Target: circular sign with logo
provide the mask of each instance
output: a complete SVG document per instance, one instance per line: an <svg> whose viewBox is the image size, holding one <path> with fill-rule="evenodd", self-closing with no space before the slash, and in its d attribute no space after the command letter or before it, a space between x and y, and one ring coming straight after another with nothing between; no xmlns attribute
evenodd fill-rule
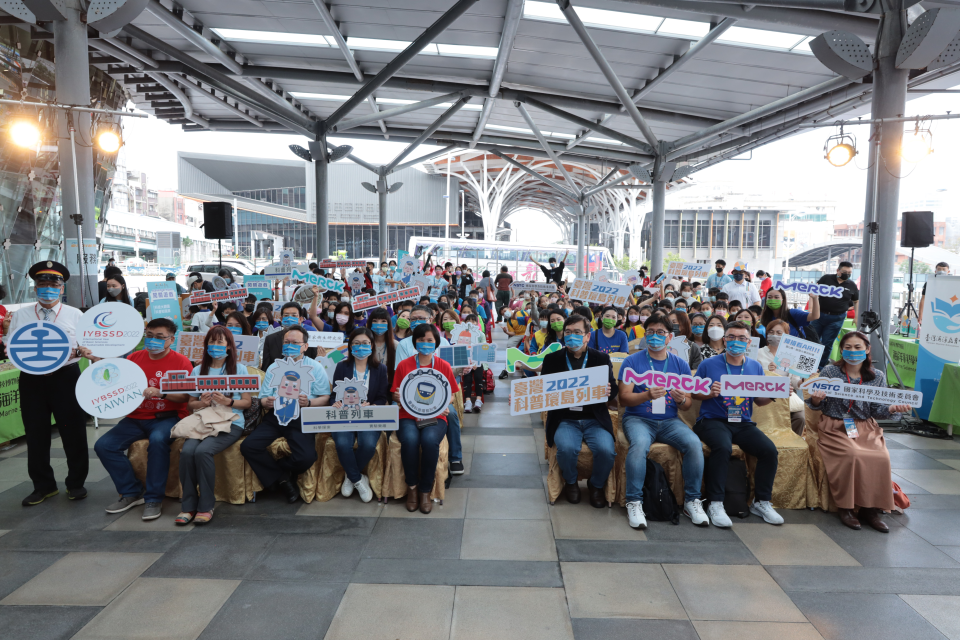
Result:
<svg viewBox="0 0 960 640"><path fill-rule="evenodd" d="M44 375L57 370L68 360L73 346L72 340L62 328L50 322L37 321L29 323L19 328L10 338L7 348L8 356L15 366L22 372L35 375Z"/></svg>
<svg viewBox="0 0 960 640"><path fill-rule="evenodd" d="M414 418L420 420L433 418L441 414L449 406L452 396L449 380L435 369L425 369L421 368L413 371L404 378L399 387L400 402L404 409Z"/></svg>
<svg viewBox="0 0 960 640"><path fill-rule="evenodd" d="M77 341L81 346L89 348L95 356L105 358L121 356L135 349L143 336L144 328L144 321L140 314L130 305L114 302L96 305L84 313L76 328Z"/></svg>
<svg viewBox="0 0 960 640"><path fill-rule="evenodd" d="M80 406L89 414L99 418L109 419L124 417L137 409L143 401L143 392L148 386L146 375L139 366L125 359L109 358L91 364L82 373L76 384L76 396Z"/></svg>

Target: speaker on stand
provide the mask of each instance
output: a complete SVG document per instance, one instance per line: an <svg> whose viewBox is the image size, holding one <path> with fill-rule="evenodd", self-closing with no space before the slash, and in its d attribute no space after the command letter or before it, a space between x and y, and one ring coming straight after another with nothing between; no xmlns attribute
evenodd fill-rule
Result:
<svg viewBox="0 0 960 640"><path fill-rule="evenodd" d="M233 214L232 205L227 202L203 202L204 222L202 226L205 239L218 239L219 262L222 269L222 239L233 239Z"/></svg>
<svg viewBox="0 0 960 640"><path fill-rule="evenodd" d="M908 290L908 298L898 315L898 326L897 333L905 337L912 337L916 335L919 319L918 313L912 302L914 289L913 278L913 271L915 248L930 246L934 241L934 215L932 211L912 211L910 212L903 212L901 224L901 247L911 248L909 263Z"/></svg>

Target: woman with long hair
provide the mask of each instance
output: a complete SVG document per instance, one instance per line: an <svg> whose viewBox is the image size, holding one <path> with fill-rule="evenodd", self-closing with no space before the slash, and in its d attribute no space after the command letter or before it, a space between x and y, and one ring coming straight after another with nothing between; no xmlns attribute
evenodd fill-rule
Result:
<svg viewBox="0 0 960 640"><path fill-rule="evenodd" d="M368 314L367 327L374 334L373 346L377 361L386 365L390 384L392 379L395 368L395 361L396 343L393 330L391 326L389 312L385 308L377 307Z"/></svg>
<svg viewBox="0 0 960 640"><path fill-rule="evenodd" d="M394 332L394 340L398 343L402 340L412 335L411 322L410 315L412 310L408 309L405 309L397 313Z"/></svg>
<svg viewBox="0 0 960 640"><path fill-rule="evenodd" d="M831 397L825 391L816 391L806 400L806 404L820 413L817 444L823 460L831 494L837 505L841 522L852 529L861 529L860 519L877 531L888 533L889 527L881 518L881 511L893 511L891 464L882 429L877 423L877 419L889 419L894 414L910 412L908 405L890 405ZM841 358L823 367L820 377L839 379L849 384L882 388L887 387L884 372L873 368L870 357L871 345L869 338L857 330L842 336L839 345Z"/></svg>
<svg viewBox="0 0 960 640"><path fill-rule="evenodd" d="M227 316L224 324L233 335L252 335L251 328L247 319L243 314L243 313L235 311Z"/></svg>
<svg viewBox="0 0 960 640"><path fill-rule="evenodd" d="M453 343L452 332L455 326L461 322L458 312L452 309L447 309L442 312L439 319L439 327L444 338L449 342Z"/></svg>
<svg viewBox="0 0 960 640"><path fill-rule="evenodd" d="M132 302L129 296L126 283L124 277L117 273L106 280L106 288L107 294L104 298L100 300L100 303L111 302L121 302L132 306Z"/></svg>
<svg viewBox="0 0 960 640"><path fill-rule="evenodd" d="M759 338L761 347L766 345L765 339L757 329L757 317L749 308L743 308L736 312L731 321L738 321L750 327L750 332L751 338Z"/></svg>
<svg viewBox="0 0 960 640"><path fill-rule="evenodd" d="M175 520L176 525L204 524L212 520L215 501L215 469L214 456L236 442L242 434L245 423L243 411L251 406L252 396L250 392L207 392L190 393L189 408L195 412L215 405L229 408L235 416L229 431L202 439L188 438L184 443L179 462L179 475L182 489L181 512ZM192 375L248 375L247 366L237 364L238 357L232 332L223 326L214 326L205 334L203 359L193 370Z"/></svg>
<svg viewBox="0 0 960 640"><path fill-rule="evenodd" d="M799 337L803 329L813 321L819 319L820 315L819 297L815 295L810 295L810 311L788 308L786 294L783 289L769 289L764 300L764 306L759 320L760 326L766 327L774 320L780 320L786 323L789 329L789 335Z"/></svg>
<svg viewBox="0 0 960 640"><path fill-rule="evenodd" d="M673 326L675 338L682 336L686 338L689 347L687 357L689 366L691 371L695 371L701 362L703 358L699 348L694 341L690 321L686 313L675 310L666 315L669 321ZM668 344L668 352L670 349L670 344Z"/></svg>
<svg viewBox="0 0 960 640"><path fill-rule="evenodd" d="M726 330L726 319L721 315L713 315L707 319L705 332L706 336L703 340L703 345L700 349L703 360L725 352L725 345L724 338Z"/></svg>
<svg viewBox="0 0 960 640"><path fill-rule="evenodd" d="M766 371L772 375L787 376L786 368L778 360L776 354L780 343L784 335L789 335L790 325L785 321L776 318L768 324L765 331L766 335L766 345L759 350L757 359ZM789 406L791 417L791 427L796 434L802 436L806 421L802 398L796 392L803 379L796 375L789 375L791 387L791 393L789 399Z"/></svg>
<svg viewBox="0 0 960 640"><path fill-rule="evenodd" d="M694 313L689 316L689 319L691 327L691 337L692 347L699 349L704 345L707 317L700 313Z"/></svg>
<svg viewBox="0 0 960 640"><path fill-rule="evenodd" d="M355 328L353 315L351 305L347 302L341 302L336 305L333 321L330 324L330 332L342 332L345 341L353 332Z"/></svg>
<svg viewBox="0 0 960 640"><path fill-rule="evenodd" d="M260 307L255 310L250 319L252 322L252 329L261 338L266 335L267 331L271 328L278 326L273 317L272 309Z"/></svg>

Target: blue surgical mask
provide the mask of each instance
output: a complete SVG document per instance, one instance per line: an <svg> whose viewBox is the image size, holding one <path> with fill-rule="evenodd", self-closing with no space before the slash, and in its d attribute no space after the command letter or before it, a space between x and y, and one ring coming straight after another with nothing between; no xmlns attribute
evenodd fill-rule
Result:
<svg viewBox="0 0 960 640"><path fill-rule="evenodd" d="M242 335L242 328L238 326L227 326L228 330L234 335Z"/></svg>
<svg viewBox="0 0 960 640"><path fill-rule="evenodd" d="M282 353L283 357L296 357L300 356L301 352L301 344L282 344Z"/></svg>
<svg viewBox="0 0 960 640"><path fill-rule="evenodd" d="M712 316L713 313L712 310L705 310L701 312L703 313L703 315L708 318Z"/></svg>
<svg viewBox="0 0 960 640"><path fill-rule="evenodd" d="M145 338L144 343L145 350L152 353L159 353L165 350L165 340L157 338Z"/></svg>
<svg viewBox="0 0 960 640"><path fill-rule="evenodd" d="M738 341L732 342L726 342L726 350L730 353L734 355L741 355L745 353L747 349L747 343Z"/></svg>
<svg viewBox="0 0 960 640"><path fill-rule="evenodd" d="M257 331L264 331L268 329L268 324L266 321L262 320L257 322L256 322L254 326Z"/></svg>
<svg viewBox="0 0 960 640"><path fill-rule="evenodd" d="M208 344L207 348L207 352L212 358L217 359L226 357L227 353L227 347L223 345Z"/></svg>
<svg viewBox="0 0 960 640"><path fill-rule="evenodd" d="M842 350L841 354L844 361L850 364L858 364L866 360L866 350Z"/></svg>
<svg viewBox="0 0 960 640"><path fill-rule="evenodd" d="M547 320L540 320L539 323L541 328L545 329L548 325L549 324Z"/></svg>
<svg viewBox="0 0 960 640"><path fill-rule="evenodd" d="M426 321L421 319L417 319L415 320L411 320L410 323L410 328L413 329L421 325L426 324Z"/></svg>
<svg viewBox="0 0 960 640"><path fill-rule="evenodd" d="M678 313L682 313L686 314L687 313L687 309L685 307L681 307L677 306L675 310Z"/></svg>
<svg viewBox="0 0 960 640"><path fill-rule="evenodd" d="M60 295L60 289L53 287L37 287L36 290L37 298L42 302L51 302L59 299Z"/></svg>
<svg viewBox="0 0 960 640"><path fill-rule="evenodd" d="M696 325L692 326L692 332L696 335L702 335L704 331L705 327L705 325Z"/></svg>
<svg viewBox="0 0 960 640"><path fill-rule="evenodd" d="M292 316L284 316L281 321L282 327L289 327L298 324L299 318Z"/></svg>
<svg viewBox="0 0 960 640"><path fill-rule="evenodd" d="M648 349L655 351L660 351L665 347L666 343L666 336L661 336L654 334L650 333L646 335L646 342Z"/></svg>
<svg viewBox="0 0 960 640"><path fill-rule="evenodd" d="M436 346L434 343L421 343L416 343L416 348L419 353L423 355L431 355L435 352Z"/></svg>
<svg viewBox="0 0 960 640"><path fill-rule="evenodd" d="M388 327L387 322L374 322L370 324L372 332L377 335L381 335L385 333Z"/></svg>
<svg viewBox="0 0 960 640"><path fill-rule="evenodd" d="M583 346L583 342L584 338L580 335L574 334L572 335L564 336L564 345L569 348L575 351L579 350Z"/></svg>
<svg viewBox="0 0 960 640"><path fill-rule="evenodd" d="M370 356L372 352L372 346L367 344L354 344L351 348L351 352L355 358L366 358Z"/></svg>

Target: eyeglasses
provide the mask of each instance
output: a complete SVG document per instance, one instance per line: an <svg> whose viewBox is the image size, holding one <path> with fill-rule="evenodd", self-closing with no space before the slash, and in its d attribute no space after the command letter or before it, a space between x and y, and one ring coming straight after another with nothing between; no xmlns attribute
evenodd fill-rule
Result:
<svg viewBox="0 0 960 640"><path fill-rule="evenodd" d="M358 340L353 342L353 345L362 345L371 346L371 343L368 341L360 341Z"/></svg>
<svg viewBox="0 0 960 640"><path fill-rule="evenodd" d="M664 337L670 334L671 333L664 330L658 330L656 331L650 331L646 333L659 336Z"/></svg>
<svg viewBox="0 0 960 640"><path fill-rule="evenodd" d="M749 342L749 338L741 336L729 334L725 336L725 341L736 342L741 342L745 343Z"/></svg>
<svg viewBox="0 0 960 640"><path fill-rule="evenodd" d="M166 340L171 338L172 336L158 334L154 334L150 332L147 332L144 334L145 338L154 339Z"/></svg>
<svg viewBox="0 0 960 640"><path fill-rule="evenodd" d="M564 336L578 335L582 336L586 335L584 332L571 330L572 331L564 331Z"/></svg>

